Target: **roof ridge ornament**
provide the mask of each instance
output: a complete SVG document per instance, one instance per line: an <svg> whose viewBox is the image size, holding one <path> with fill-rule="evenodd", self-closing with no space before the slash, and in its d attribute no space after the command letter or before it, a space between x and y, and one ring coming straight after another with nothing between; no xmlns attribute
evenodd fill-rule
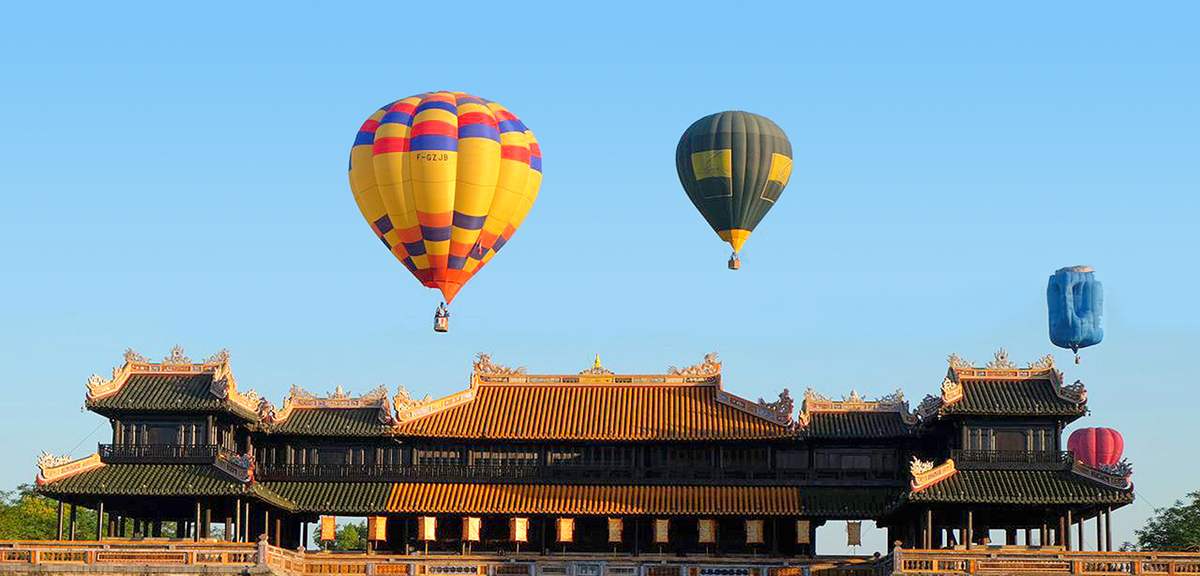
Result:
<svg viewBox="0 0 1200 576"><path fill-rule="evenodd" d="M177 344L171 348L170 353L164 357L161 363L164 366L173 366L188 365L192 364L191 359L185 355L183 347Z"/></svg>
<svg viewBox="0 0 1200 576"><path fill-rule="evenodd" d="M473 373L483 375L517 375L526 373L526 367L519 367L513 368L493 362L490 354L480 352L476 354L476 357L473 363Z"/></svg>
<svg viewBox="0 0 1200 576"><path fill-rule="evenodd" d="M985 367L985 369L1015 369L1017 368L1016 364L1009 360L1008 354L1005 348L1001 346L994 354L993 360L988 363Z"/></svg>
<svg viewBox="0 0 1200 576"><path fill-rule="evenodd" d="M773 411L790 420L794 409L794 402L788 389L784 388L779 394L777 400L773 402L766 402L761 396L758 400L759 405L769 410Z"/></svg>
<svg viewBox="0 0 1200 576"><path fill-rule="evenodd" d="M722 365L716 352L706 353L701 362L692 365L679 368L673 365L668 367L667 374L672 375L695 376L715 376L721 374Z"/></svg>

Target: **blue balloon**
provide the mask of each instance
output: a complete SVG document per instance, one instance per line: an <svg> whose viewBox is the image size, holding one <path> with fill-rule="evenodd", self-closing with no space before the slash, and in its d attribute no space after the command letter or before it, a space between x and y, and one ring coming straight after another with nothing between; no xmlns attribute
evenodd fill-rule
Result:
<svg viewBox="0 0 1200 576"><path fill-rule="evenodd" d="M1100 343L1103 338L1102 311L1103 305L1102 283L1094 277L1093 268L1086 266L1074 266L1059 269L1050 277L1047 288L1047 296L1050 338L1054 345L1074 351Z"/></svg>

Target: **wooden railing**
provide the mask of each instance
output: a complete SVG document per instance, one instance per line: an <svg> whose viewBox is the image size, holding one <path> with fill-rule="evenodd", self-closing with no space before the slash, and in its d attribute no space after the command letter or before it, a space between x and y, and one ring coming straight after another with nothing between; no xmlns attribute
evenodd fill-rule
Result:
<svg viewBox="0 0 1200 576"><path fill-rule="evenodd" d="M1088 576L1200 574L1200 553L1150 552L1096 552L1043 549L1009 548L1005 547L973 550L920 550L896 549L892 557L894 574L904 576L958 576L973 575L996 576L1027 575L1079 575Z"/></svg>
<svg viewBox="0 0 1200 576"><path fill-rule="evenodd" d="M281 576L304 576L316 574L340 574L424 576L800 576L807 574L822 576L885 576L887 563L867 557L823 557L804 559L764 556L680 557L672 555L569 554L509 556L485 555L406 555L381 553L296 551L270 546L264 540L254 544L165 540L111 540L99 541L0 541L0 572L24 572L22 565L74 565L70 570L109 574L179 572L181 566L193 566L186 571L228 574L269 573Z"/></svg>
<svg viewBox="0 0 1200 576"><path fill-rule="evenodd" d="M0 541L0 566L16 564L60 564L110 566L149 565L160 566L205 566L210 572L225 567L232 573L239 573L247 567L259 564L260 551L258 545L252 544L217 542L212 543L168 540L107 540L103 541Z"/></svg>
<svg viewBox="0 0 1200 576"><path fill-rule="evenodd" d="M203 444L196 445L176 444L98 444L98 450L101 460L108 463L214 463L220 453L228 457L237 457L236 453L222 446Z"/></svg>
<svg viewBox="0 0 1200 576"><path fill-rule="evenodd" d="M1074 455L1069 451L1022 451L986 450L953 450L951 456L957 469L975 469L979 468L994 469L1053 469L1057 470L1068 469L1074 462Z"/></svg>

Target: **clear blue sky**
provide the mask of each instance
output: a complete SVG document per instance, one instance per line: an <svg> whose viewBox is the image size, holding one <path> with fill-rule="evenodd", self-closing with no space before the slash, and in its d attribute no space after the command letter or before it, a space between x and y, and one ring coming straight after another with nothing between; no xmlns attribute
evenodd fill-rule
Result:
<svg viewBox="0 0 1200 576"><path fill-rule="evenodd" d="M240 382L279 401L289 386L362 391L380 384L438 395L465 387L473 353L547 372L581 370L596 352L617 371L654 371L720 351L730 390L754 398L812 387L834 396L856 389L872 396L902 388L913 402L938 389L950 351L982 362L1002 345L1021 363L1048 352L1043 286L1054 268L1081 263L1095 265L1107 291L1107 338L1076 367L1057 349L1068 378L1087 382L1092 413L1078 425L1111 425L1125 432L1140 500L1116 515L1121 540L1152 510L1200 487L1195 441L1200 315L1190 301L1195 292L1200 142L1200 9L1193 3L868 4L755 7L716 2L666 9L654 3L360 4L65 5L28 2L7 6L0 15L0 255L0 356L6 393L0 399L0 487L33 480L37 451L89 453L103 436L100 417L79 413L88 374L107 374L127 345L157 358L178 342L198 358L228 346ZM465 90L504 103L532 128L543 146L545 179L539 202L511 244L455 301L452 333L437 336L429 330L436 294L420 287L375 240L355 208L346 179L347 151L362 120L385 101L433 89ZM796 160L790 186L747 245L740 273L724 268L727 251L688 202L674 173L673 152L680 132L701 115L732 107L769 115L790 135Z"/></svg>

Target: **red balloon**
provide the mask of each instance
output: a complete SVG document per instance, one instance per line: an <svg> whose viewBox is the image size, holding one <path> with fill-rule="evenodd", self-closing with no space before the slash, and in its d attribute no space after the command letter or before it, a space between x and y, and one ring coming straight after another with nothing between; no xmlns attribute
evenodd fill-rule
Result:
<svg viewBox="0 0 1200 576"><path fill-rule="evenodd" d="M1076 459L1093 468L1116 465L1122 457L1124 443L1121 434L1116 430L1108 428L1083 428L1073 432L1068 439L1068 449L1072 451Z"/></svg>

